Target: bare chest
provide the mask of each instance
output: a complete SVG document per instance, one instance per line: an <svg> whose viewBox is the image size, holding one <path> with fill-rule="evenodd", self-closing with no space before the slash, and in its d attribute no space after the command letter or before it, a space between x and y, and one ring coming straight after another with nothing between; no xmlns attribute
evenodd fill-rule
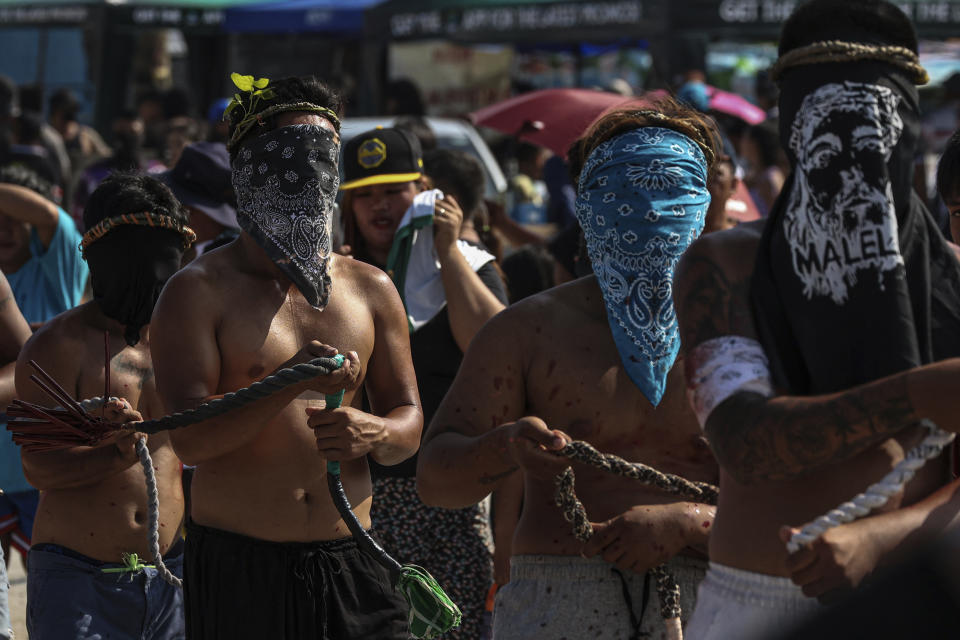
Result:
<svg viewBox="0 0 960 640"><path fill-rule="evenodd" d="M226 315L217 330L217 340L221 357L221 392L231 391L245 386L269 374L282 365L313 340L335 347L341 353L356 351L365 369L374 347L374 321L365 303L344 291L338 293L335 288L329 304L323 311L312 308L300 296L289 295L279 304L266 302L253 296L238 300L231 307L238 311Z"/></svg>
<svg viewBox="0 0 960 640"><path fill-rule="evenodd" d="M148 348L144 346L132 348L125 345L111 355L109 370L109 382L104 364L105 357L101 345L91 346L85 354L77 382L78 399L83 399L101 396L106 392L110 395L124 398L147 419L155 417L159 407L159 397L157 393L151 361Z"/></svg>
<svg viewBox="0 0 960 640"><path fill-rule="evenodd" d="M544 350L533 360L527 379L528 413L541 417L553 428L564 430L572 438L589 442L600 450L631 460L662 466L664 471L700 477L701 471L710 476L714 467L712 455L686 399L682 363L676 364L668 376L666 394L655 408L630 379L613 344L591 344L588 338L577 342L569 340L565 349Z"/></svg>

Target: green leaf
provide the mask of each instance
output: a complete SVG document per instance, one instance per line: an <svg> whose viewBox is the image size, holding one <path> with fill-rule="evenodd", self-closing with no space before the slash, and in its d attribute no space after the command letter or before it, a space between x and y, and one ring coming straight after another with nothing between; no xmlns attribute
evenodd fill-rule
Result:
<svg viewBox="0 0 960 640"><path fill-rule="evenodd" d="M243 76L237 73L231 73L231 79L238 88L243 91L252 91L254 79L253 75Z"/></svg>
<svg viewBox="0 0 960 640"><path fill-rule="evenodd" d="M267 100L270 100L276 97L276 95L272 89L267 89L260 92L262 93L262 97Z"/></svg>
<svg viewBox="0 0 960 640"><path fill-rule="evenodd" d="M231 101L225 109L222 117L225 119L228 117L231 112L239 103L235 101Z"/></svg>
<svg viewBox="0 0 960 640"><path fill-rule="evenodd" d="M269 79L265 78L261 78L253 81L253 86L259 89L264 89L269 83Z"/></svg>

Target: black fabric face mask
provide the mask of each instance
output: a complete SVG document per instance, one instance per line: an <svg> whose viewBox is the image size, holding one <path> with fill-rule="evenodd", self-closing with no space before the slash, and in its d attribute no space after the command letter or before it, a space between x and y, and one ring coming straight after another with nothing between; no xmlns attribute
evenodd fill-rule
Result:
<svg viewBox="0 0 960 640"><path fill-rule="evenodd" d="M111 231L85 249L85 257L90 268L93 297L105 315L125 325L125 341L132 347L139 342L141 329L150 323L153 310L165 283L180 267L183 251L183 236L176 231L134 226L124 226Z"/></svg>
<svg viewBox="0 0 960 640"><path fill-rule="evenodd" d="M766 224L754 272L751 295L757 327L778 384L791 393L805 394L838 391L947 356L960 355L960 266L912 186L915 148L919 132L917 89L894 67L878 63L818 64L790 69L784 76L780 99L781 141L794 168Z"/></svg>
<svg viewBox="0 0 960 640"><path fill-rule="evenodd" d="M331 285L329 266L331 247L331 217L339 184L337 161L339 149L334 132L320 126L299 124L279 128L245 142L238 151L233 163L232 179L237 198L237 219L242 229L252 236L269 257L292 281L312 306L322 310L328 303Z"/></svg>

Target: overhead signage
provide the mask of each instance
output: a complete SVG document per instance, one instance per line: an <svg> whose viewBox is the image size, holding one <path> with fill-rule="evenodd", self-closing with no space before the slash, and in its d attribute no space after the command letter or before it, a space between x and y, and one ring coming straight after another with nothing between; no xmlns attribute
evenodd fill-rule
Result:
<svg viewBox="0 0 960 640"><path fill-rule="evenodd" d="M632 25L639 24L646 18L642 0L610 0L606 1L576 2L437 10L394 14L390 19L391 37L398 39L432 37L468 36L484 33L511 32L543 32L562 29L584 29Z"/></svg>

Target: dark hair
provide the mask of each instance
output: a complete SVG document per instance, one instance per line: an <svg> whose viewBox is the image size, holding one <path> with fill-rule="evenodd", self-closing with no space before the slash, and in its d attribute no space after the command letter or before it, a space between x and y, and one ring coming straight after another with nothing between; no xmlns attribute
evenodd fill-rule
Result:
<svg viewBox="0 0 960 640"><path fill-rule="evenodd" d="M137 108L138 108L145 103L153 102L162 107L163 106L164 98L162 93L158 91L150 89L151 90L146 90L138 94L135 103Z"/></svg>
<svg viewBox="0 0 960 640"><path fill-rule="evenodd" d="M19 87L19 105L22 112L31 112L41 114L43 110L43 89L40 85L34 84L27 84Z"/></svg>
<svg viewBox="0 0 960 640"><path fill-rule="evenodd" d="M19 92L16 85L10 77L0 73L0 117L6 117L13 116L19 109Z"/></svg>
<svg viewBox="0 0 960 640"><path fill-rule="evenodd" d="M466 220L472 219L484 195L485 177L483 167L475 157L464 151L448 149L436 149L424 155L424 173L431 179L433 186L456 199L462 210Z"/></svg>
<svg viewBox="0 0 960 640"><path fill-rule="evenodd" d="M155 178L141 173L127 172L115 172L102 181L89 197L84 207L83 216L84 228L90 229L104 219L125 214L148 212L171 217L184 224L188 224L188 217L179 202L167 186Z"/></svg>
<svg viewBox="0 0 960 640"><path fill-rule="evenodd" d="M960 195L960 130L956 130L950 137L937 166L936 180L938 195L945 200Z"/></svg>
<svg viewBox="0 0 960 640"><path fill-rule="evenodd" d="M745 131L744 136L751 139L755 144L765 168L779 165L781 151L779 126L775 120L767 120L762 123L750 127Z"/></svg>
<svg viewBox="0 0 960 640"><path fill-rule="evenodd" d="M17 185L31 190L49 200L53 200L53 187L52 183L45 179L37 172L25 165L16 162L0 166L0 183Z"/></svg>
<svg viewBox="0 0 960 640"><path fill-rule="evenodd" d="M420 90L414 82L405 78L392 81L386 86L385 96L388 103L392 101L393 105L392 109L388 109L390 115L401 115L424 116L427 112L421 96Z"/></svg>
<svg viewBox="0 0 960 640"><path fill-rule="evenodd" d="M51 115L60 113L69 121L75 121L80 110L80 104L74 93L70 89L62 88L54 92L49 99L49 111Z"/></svg>
<svg viewBox="0 0 960 640"><path fill-rule="evenodd" d="M163 94L161 101L165 119L181 117L190 117L192 113L192 105L189 92L183 88L173 87Z"/></svg>
<svg viewBox="0 0 960 640"><path fill-rule="evenodd" d="M503 260L502 269L507 282L510 304L541 292L554 286L553 264L554 260L547 248L542 245L528 245L519 249Z"/></svg>
<svg viewBox="0 0 960 640"><path fill-rule="evenodd" d="M437 139L436 134L424 118L420 116L402 116L397 118L394 124L394 128L404 130L414 135L420 142L422 151L426 152L437 148Z"/></svg>
<svg viewBox="0 0 960 640"><path fill-rule="evenodd" d="M518 163L531 162L535 162L540 155L544 153L545 149L538 145L525 141L521 141L516 145L515 156Z"/></svg>
<svg viewBox="0 0 960 640"><path fill-rule="evenodd" d="M669 97L662 97L654 99L645 98L645 103L639 108L635 106L620 108L606 114L597 121L576 141L572 144L568 153L572 183L578 184L580 173L588 157L599 145L623 133L639 128L650 126L662 127L676 131L690 138L700 146L706 156L708 173L712 173L713 166L717 157L722 154L722 144L714 121L708 116L688 107Z"/></svg>
<svg viewBox="0 0 960 640"><path fill-rule="evenodd" d="M796 8L783 25L779 45L779 56L792 50L820 41L835 40L873 44L902 46L917 53L918 47L916 31L910 19L894 4L885 0L811 0Z"/></svg>
<svg viewBox="0 0 960 640"><path fill-rule="evenodd" d="M300 102L308 102L320 107L326 108L340 115L343 106L341 97L330 87L311 76L289 77L270 81L269 88L274 93L270 100L259 100L253 113L261 113L271 106ZM275 129L276 115L265 118L261 126L254 126L235 144L231 146L231 159L245 139ZM239 122L246 116L242 108L233 108L229 115L231 138Z"/></svg>

